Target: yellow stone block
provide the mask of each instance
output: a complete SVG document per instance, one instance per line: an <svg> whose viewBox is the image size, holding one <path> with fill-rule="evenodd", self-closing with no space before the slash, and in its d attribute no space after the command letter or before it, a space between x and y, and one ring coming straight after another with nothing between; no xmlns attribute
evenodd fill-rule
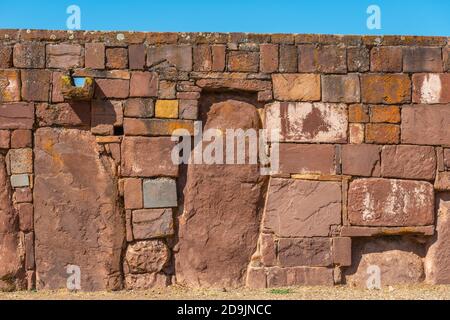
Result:
<svg viewBox="0 0 450 320"><path fill-rule="evenodd" d="M179 105L178 100L158 100L156 101L155 110L155 114L156 118L178 118L178 113Z"/></svg>

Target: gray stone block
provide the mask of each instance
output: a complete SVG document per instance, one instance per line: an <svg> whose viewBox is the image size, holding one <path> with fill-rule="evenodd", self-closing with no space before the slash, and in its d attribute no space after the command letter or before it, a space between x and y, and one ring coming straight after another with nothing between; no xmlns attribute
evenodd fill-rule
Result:
<svg viewBox="0 0 450 320"><path fill-rule="evenodd" d="M170 208L162 208L160 209L150 209L134 210L132 214L132 227L133 231L134 239L139 240L143 240L164 237L169 236L174 234L173 218L172 209Z"/></svg>
<svg viewBox="0 0 450 320"><path fill-rule="evenodd" d="M19 174L17 175L12 175L10 181L11 179L11 186L15 188L20 187L25 187L30 185L29 176L26 174Z"/></svg>
<svg viewBox="0 0 450 320"><path fill-rule="evenodd" d="M160 208L177 207L177 200L176 183L174 179L166 178L159 178L157 179L148 179L144 180L143 185L144 208Z"/></svg>

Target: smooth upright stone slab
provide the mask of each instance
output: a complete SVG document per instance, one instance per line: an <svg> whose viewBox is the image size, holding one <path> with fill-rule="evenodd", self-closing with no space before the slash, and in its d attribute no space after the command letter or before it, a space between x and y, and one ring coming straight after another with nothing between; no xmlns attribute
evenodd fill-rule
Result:
<svg viewBox="0 0 450 320"><path fill-rule="evenodd" d="M159 178L157 179L150 179L144 180L143 185L144 208L160 208L177 207L177 200L176 183L174 179L166 178Z"/></svg>

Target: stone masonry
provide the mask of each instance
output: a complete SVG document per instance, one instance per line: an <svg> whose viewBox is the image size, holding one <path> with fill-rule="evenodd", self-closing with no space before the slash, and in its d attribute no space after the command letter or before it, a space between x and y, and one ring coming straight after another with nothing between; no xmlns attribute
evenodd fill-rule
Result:
<svg viewBox="0 0 450 320"><path fill-rule="evenodd" d="M365 286L368 265L380 266L382 285L417 283L450 284L450 37L344 36L289 34L90 32L23 30L0 30L0 290L66 289L69 265L81 268L81 291L161 288L175 283L191 287L244 287L255 288L341 284ZM262 163L240 165L174 164L170 154L179 140L192 138L195 120L202 120L204 127L218 130L264 128L278 132L280 138L267 140L268 153L279 144L280 169L270 176L259 175ZM84 99L69 99L63 83L66 76L92 78L92 95ZM183 135L171 136L178 129L184 129Z"/></svg>

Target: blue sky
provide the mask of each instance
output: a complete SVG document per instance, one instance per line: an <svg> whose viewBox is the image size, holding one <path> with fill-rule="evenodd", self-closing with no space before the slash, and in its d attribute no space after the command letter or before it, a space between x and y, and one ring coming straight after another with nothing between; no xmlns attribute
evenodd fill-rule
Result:
<svg viewBox="0 0 450 320"><path fill-rule="evenodd" d="M73 3L81 8L81 30L124 30L147 31L184 31L189 32L212 31L226 32L293 33L369 34L435 35L450 36L450 0L296 0L190 0L146 0L125 1L111 0L107 1L101 0L0 0L0 28L59 29L67 29L66 24L67 17L66 8ZM369 30L366 25L366 21L369 16L366 12L368 5L377 4L381 10L381 30Z"/></svg>

